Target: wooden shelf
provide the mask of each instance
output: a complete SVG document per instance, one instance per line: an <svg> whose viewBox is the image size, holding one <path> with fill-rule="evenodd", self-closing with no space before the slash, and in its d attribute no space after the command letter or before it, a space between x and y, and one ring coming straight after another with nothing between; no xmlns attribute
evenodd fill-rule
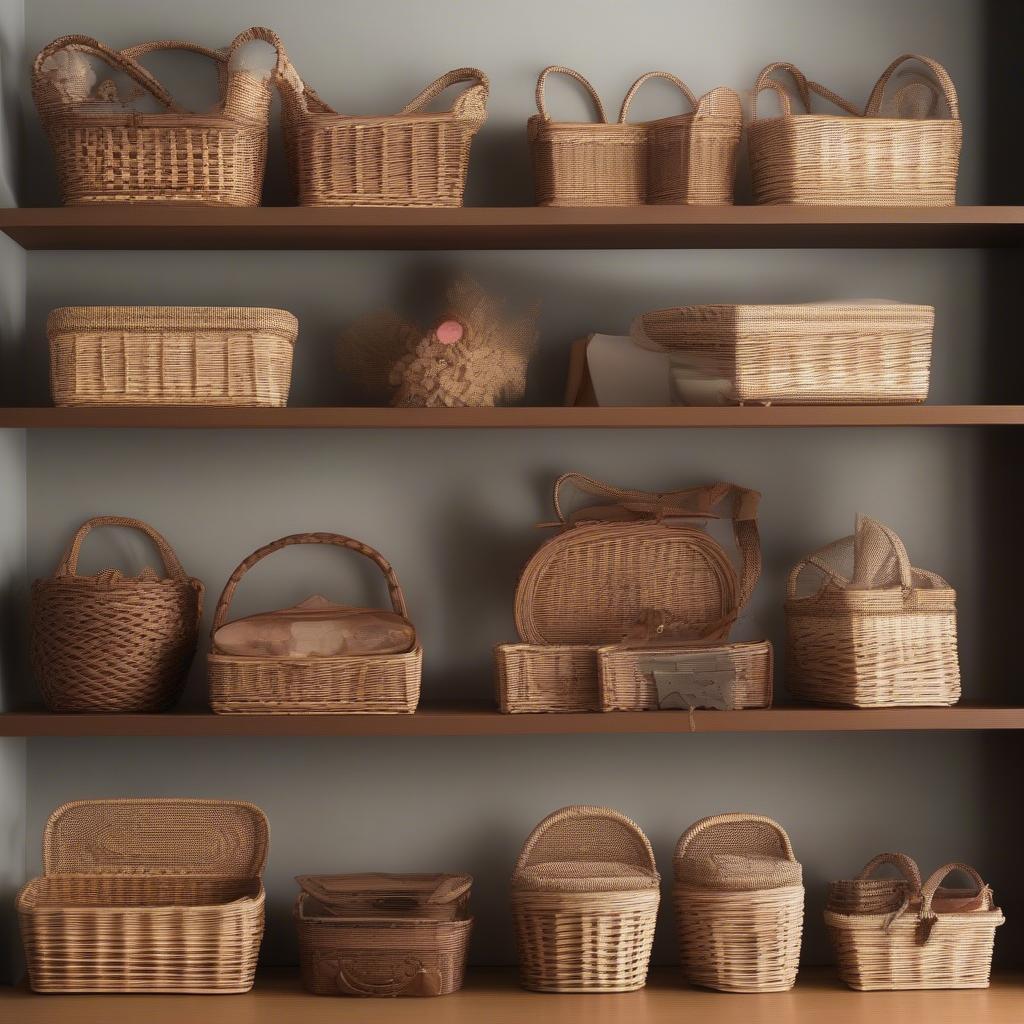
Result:
<svg viewBox="0 0 1024 1024"><path fill-rule="evenodd" d="M739 711L695 711L692 717L685 711L505 715L487 703L448 702L423 705L414 715L216 715L204 709L186 709L163 714L55 714L37 709L0 713L0 736L180 736L475 736L595 734L667 734L740 732L771 732L1024 730L1024 707L1004 707L966 704L951 708L854 709L795 706Z"/></svg>
<svg viewBox="0 0 1024 1024"><path fill-rule="evenodd" d="M855 247L940 248L1016 246L1024 242L1024 207L965 206L949 208L834 208L749 206L554 209L534 208L374 209L271 207L252 209L113 205L104 207L0 209L0 229L25 249L389 249L401 250L534 249Z"/></svg>

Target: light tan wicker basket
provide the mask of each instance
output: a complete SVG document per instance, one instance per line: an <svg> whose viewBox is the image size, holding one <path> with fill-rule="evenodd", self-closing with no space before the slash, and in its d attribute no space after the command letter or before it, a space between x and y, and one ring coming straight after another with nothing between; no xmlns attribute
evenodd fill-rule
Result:
<svg viewBox="0 0 1024 1024"><path fill-rule="evenodd" d="M856 878L834 881L829 884L825 910L840 914L891 914L899 911L912 900L919 900L922 883L919 867L913 859L904 854L896 853L881 853L867 863ZM874 878L876 872L886 865L892 865L900 873L898 878Z"/></svg>
<svg viewBox="0 0 1024 1024"><path fill-rule="evenodd" d="M996 928L1006 921L1001 910L995 907L992 892L971 866L952 862L935 871L920 889L920 900L905 901L897 911L881 913L839 913L826 909L824 919L836 953L840 976L849 987L862 991L917 989L986 988L989 984ZM939 888L947 876L957 870L969 876L976 887L968 891Z"/></svg>
<svg viewBox="0 0 1024 1024"><path fill-rule="evenodd" d="M661 204L721 205L733 203L737 147L742 123L739 99L733 91L721 86L698 99L678 77L666 72L650 72L640 77L625 96L617 123L609 123L603 103L587 79L569 67L551 66L540 73L536 88L537 114L528 120L528 132L538 205L569 207ZM560 122L551 120L545 101L545 83L551 74L565 75L583 85L594 105L599 121L595 123ZM652 78L666 79L679 88L693 112L642 123L627 122L628 110L639 88Z"/></svg>
<svg viewBox="0 0 1024 1024"><path fill-rule="evenodd" d="M635 990L645 986L659 901L659 879L649 841L636 824L614 810L574 805L552 813L535 828L522 848L512 878L512 910L523 987L548 992L618 992Z"/></svg>
<svg viewBox="0 0 1024 1024"><path fill-rule="evenodd" d="M300 206L460 207L463 201L471 141L485 121L489 84L486 74L474 68L459 68L437 78L395 116L351 116L337 113L304 83L291 63L283 55L276 76L282 100L282 122L287 152ZM459 83L469 83L446 112L428 112L424 109L445 90Z"/></svg>
<svg viewBox="0 0 1024 1024"><path fill-rule="evenodd" d="M924 402L928 393L934 320L934 307L887 302L782 304L778 305L705 305L662 309L642 315L633 325L633 337L643 347L669 352L674 400L677 404L708 404L709 387L717 404L908 404Z"/></svg>
<svg viewBox="0 0 1024 1024"><path fill-rule="evenodd" d="M790 574L785 605L787 627L788 689L793 697L814 702L858 707L949 706L961 698L954 591L940 576L911 567L905 547L895 532L877 521L860 516L855 534L829 545L800 561Z"/></svg>
<svg viewBox="0 0 1024 1024"><path fill-rule="evenodd" d="M59 307L48 315L51 392L56 406L123 405L282 406L287 404L298 321L289 311L265 308L179 307L98 307Z"/></svg>
<svg viewBox="0 0 1024 1024"><path fill-rule="evenodd" d="M414 713L418 704L423 651L418 642L409 652L380 655L296 658L263 658L219 654L214 640L208 660L211 709L219 714L375 714ZM352 550L371 560L384 574L394 612L408 619L406 600L392 566L374 549L358 541L332 533L303 533L282 538L261 548L240 563L227 582L216 607L210 637L227 621L228 609L240 580L253 566L277 550L297 544L325 544Z"/></svg>
<svg viewBox="0 0 1024 1024"><path fill-rule="evenodd" d="M248 803L184 799L133 799L73 802L58 808L48 820L43 840L44 876L29 882L18 895L17 906L31 989L38 992L157 992L242 993L252 987L263 929L265 896L261 877L268 850L268 826L262 811Z"/></svg>
<svg viewBox="0 0 1024 1024"><path fill-rule="evenodd" d="M682 834L675 851L673 894L683 975L690 983L729 992L773 992L789 990L794 985L798 970L804 911L804 895L800 865L796 862L788 835L779 824L764 816L732 813L703 818Z"/></svg>
<svg viewBox="0 0 1024 1024"><path fill-rule="evenodd" d="M32 90L39 115L54 152L63 203L73 205L114 202L259 207L265 166L271 88L270 77L245 69L237 59L242 46L259 39L277 48L280 42L271 30L254 26L238 35L223 52L185 41L159 41L115 51L87 36L71 35L54 40L39 53L33 65ZM206 113L188 113L137 60L155 50L187 50L207 57L217 65L221 96L216 108ZM112 70L127 75L142 95L152 98L162 109L155 114L131 109L132 97L122 98L110 79L92 88L94 76L89 57L98 58Z"/></svg>
<svg viewBox="0 0 1024 1024"><path fill-rule="evenodd" d="M956 89L944 68L931 58L906 53L893 61L876 83L863 112L818 83L807 80L792 64L778 62L765 67L755 83L753 120L747 128L754 196L757 203L780 204L893 206L954 206L962 133ZM781 117L758 117L758 96L766 89L776 92L782 105ZM794 115L786 88L773 75L787 71L795 83L804 112ZM815 114L810 111L812 92L841 108L848 116ZM900 75L910 79L887 100L888 83ZM923 69L913 74L902 66L911 62Z"/></svg>

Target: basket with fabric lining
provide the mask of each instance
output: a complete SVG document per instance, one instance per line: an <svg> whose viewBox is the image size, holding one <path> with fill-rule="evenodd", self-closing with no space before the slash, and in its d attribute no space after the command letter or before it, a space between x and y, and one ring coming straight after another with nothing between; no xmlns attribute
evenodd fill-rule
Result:
<svg viewBox="0 0 1024 1024"><path fill-rule="evenodd" d="M804 911L804 895L801 866L795 859L788 835L779 824L763 816L733 813L707 817L695 823L681 837L675 850L673 894L683 975L690 983L729 992L784 992L794 985L798 971Z"/></svg>
<svg viewBox="0 0 1024 1024"><path fill-rule="evenodd" d="M792 64L781 62L768 65L755 82L753 119L747 129L754 197L757 203L780 204L891 206L954 206L962 135L956 90L946 70L932 58L906 53L893 61L876 83L863 111L818 83L809 80ZM766 88L778 94L782 110L781 117L758 116L757 99ZM790 97L782 83L772 76L783 71L792 77L805 112L793 114ZM811 111L812 92L842 110L844 115L816 114ZM890 81L904 75L910 79L890 97L886 94ZM921 68L915 74L902 67L913 63Z"/></svg>
<svg viewBox="0 0 1024 1024"><path fill-rule="evenodd" d="M473 880L469 875L425 874L362 873L335 875L306 875L295 878L301 888L333 915L348 917L378 916L444 920L451 920L465 912Z"/></svg>
<svg viewBox="0 0 1024 1024"><path fill-rule="evenodd" d="M103 306L55 308L48 316L51 391L56 406L119 405L285 406L290 391L293 350L298 331L297 319L287 311L266 308L186 307L129 307Z"/></svg>
<svg viewBox="0 0 1024 1024"><path fill-rule="evenodd" d="M183 799L132 799L71 802L57 809L47 823L43 841L44 876L30 881L18 894L17 907L31 988L38 992L157 992L242 993L252 987L264 924L265 895L261 878L268 850L268 827L264 813L249 803Z"/></svg>
<svg viewBox="0 0 1024 1024"><path fill-rule="evenodd" d="M85 35L70 35L56 39L41 51L33 63L32 90L39 116L54 153L63 203L70 205L101 203L147 203L253 207L260 206L266 156L271 89L269 76L247 69L239 58L241 48L257 39L277 48L281 42L271 30L255 26L239 34L225 50L213 50L187 41L155 41L116 51ZM221 94L213 110L202 114L184 111L138 59L158 50L183 50L199 54L215 62ZM121 98L110 79L92 88L93 71L87 60L92 57L128 77L139 94L162 109L154 113L131 108L134 97Z"/></svg>
<svg viewBox="0 0 1024 1024"><path fill-rule="evenodd" d="M612 809L572 805L552 813L537 825L523 846L513 872L511 898L522 985L531 990L551 992L619 992L636 990L645 986L659 901L659 878L649 840L634 822Z"/></svg>

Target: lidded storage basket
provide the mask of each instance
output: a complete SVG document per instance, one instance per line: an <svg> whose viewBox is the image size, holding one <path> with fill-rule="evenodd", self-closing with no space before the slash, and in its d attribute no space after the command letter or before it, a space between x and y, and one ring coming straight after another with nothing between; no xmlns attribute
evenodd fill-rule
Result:
<svg viewBox="0 0 1024 1024"><path fill-rule="evenodd" d="M855 534L830 544L799 562L790 574L786 609L789 673L786 681L793 697L820 703L863 707L910 706L949 706L961 699L954 590L939 576L911 566L902 540L891 529L868 517L859 515Z"/></svg>
<svg viewBox="0 0 1024 1024"><path fill-rule="evenodd" d="M204 590L203 582L189 577L169 544L156 530L137 519L114 516L98 516L86 521L74 535L53 576L33 582L31 600L31 665L45 703L51 711L148 713L165 710L178 700L195 651ZM132 578L110 568L92 576L78 576L77 568L82 542L95 527L122 526L142 532L153 542L164 564L164 578L148 567Z"/></svg>
<svg viewBox="0 0 1024 1024"><path fill-rule="evenodd" d="M737 147L741 128L741 107L736 93L720 86L698 99L678 77L666 72L650 72L640 77L625 96L617 123L609 123L603 103L591 84L580 73L562 66L550 66L539 75L536 91L538 114L529 119L528 132L538 205L567 207L632 206L650 204L726 205L733 202ZM638 89L651 78L666 79L679 88L693 112L642 123L627 122L628 110ZM551 73L564 75L580 83L592 99L599 120L594 123L560 122L551 120L545 101L545 84Z"/></svg>
<svg viewBox="0 0 1024 1024"><path fill-rule="evenodd" d="M52 310L47 320L52 395L56 406L120 405L283 406L287 404L298 321L289 311L266 308L166 307L68 307Z"/></svg>
<svg viewBox="0 0 1024 1024"><path fill-rule="evenodd" d="M794 65L782 62L766 66L755 83L753 119L747 129L754 196L757 203L844 206L954 206L962 133L956 89L945 68L930 58L906 53L893 61L878 80L863 112L825 87L807 79ZM781 117L758 117L757 104L762 91L775 91L781 102ZM789 93L773 75L787 71L795 84L804 112L793 114ZM840 108L848 116L811 113L812 92ZM907 80L887 98L889 82L901 76ZM913 62L919 70L903 68Z"/></svg>
<svg viewBox="0 0 1024 1024"><path fill-rule="evenodd" d="M226 50L214 50L185 41L152 41L117 52L87 36L72 35L59 38L41 50L33 65L32 88L37 110L54 152L63 203L70 205L117 202L253 207L260 205L265 165L271 88L270 72L248 67L243 47L257 39L277 48L281 43L271 30L255 27L239 34ZM157 50L185 50L205 56L216 64L220 95L218 104L207 113L191 113L181 108L158 81L138 62L140 57ZM97 58L112 71L130 78L134 92L122 97L113 79L99 82L89 58ZM157 112L150 112L134 102L139 97Z"/></svg>
<svg viewBox="0 0 1024 1024"><path fill-rule="evenodd" d="M673 893L683 974L690 983L728 992L769 992L789 990L794 985L798 970L804 911L804 894L801 865L795 859L788 835L778 823L758 815L732 813L703 818L682 834L675 852Z"/></svg>
<svg viewBox="0 0 1024 1024"><path fill-rule="evenodd" d="M450 994L462 987L468 945L473 922L467 910L472 879L469 875L367 875L303 876L297 879L302 889L295 906L303 985L317 995L381 996L433 996Z"/></svg>
<svg viewBox="0 0 1024 1024"><path fill-rule="evenodd" d="M645 986L659 901L659 878L649 841L636 824L614 810L573 805L552 813L535 828L522 848L512 878L512 910L523 987L548 992L616 992L636 990Z"/></svg>
<svg viewBox="0 0 1024 1024"><path fill-rule="evenodd" d="M46 826L43 848L45 876L29 882L18 895L17 905L31 988L38 992L157 992L242 993L252 987L264 922L265 895L261 878L268 850L268 825L262 811L248 803L184 799L132 799L73 802L56 809Z"/></svg>

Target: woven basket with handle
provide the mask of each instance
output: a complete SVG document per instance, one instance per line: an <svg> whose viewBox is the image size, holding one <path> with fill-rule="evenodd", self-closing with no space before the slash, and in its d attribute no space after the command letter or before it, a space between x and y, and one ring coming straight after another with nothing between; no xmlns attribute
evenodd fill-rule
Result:
<svg viewBox="0 0 1024 1024"><path fill-rule="evenodd" d="M261 877L267 856L269 831L264 813L249 803L186 799L90 800L66 804L52 814L43 836L44 876L28 883L17 896L17 907L31 988L38 992L159 992L242 993L252 987L263 929L265 896Z"/></svg>
<svg viewBox="0 0 1024 1024"><path fill-rule="evenodd" d="M422 660L422 650L418 643L408 652L380 655L295 658L269 658L228 655L217 652L216 632L226 622L231 601L242 577L261 560L278 550L295 545L330 545L354 551L372 561L384 576L394 612L408 620L405 598L393 568L378 551L359 541L333 533L304 533L284 537L260 548L240 563L227 582L216 607L211 632L213 640L208 666L211 709L220 714L383 714L415 712L419 697Z"/></svg>
<svg viewBox="0 0 1024 1024"><path fill-rule="evenodd" d="M225 50L214 50L187 41L155 41L116 51L87 36L71 35L54 40L39 53L33 65L32 88L37 110L55 156L63 203L74 205L111 202L259 207L265 167L271 89L270 76L247 70L238 59L240 48L257 39L279 47L278 37L267 28L253 27L239 34ZM207 57L217 65L220 101L207 113L186 112L139 61L149 53L161 50L185 50ZM153 113L131 109L136 96L120 97L112 80L92 88L91 57L129 78L138 93L161 108Z"/></svg>
<svg viewBox="0 0 1024 1024"><path fill-rule="evenodd" d="M792 64L781 62L768 65L755 82L753 120L747 129L754 196L757 203L782 204L892 206L954 206L962 135L956 90L946 70L931 58L907 53L895 59L878 80L863 111L830 90L808 79ZM781 102L781 117L759 116L757 106L761 92L772 90ZM783 84L774 77L780 71L791 75L804 111L793 114L790 97ZM839 107L846 116L811 113L812 93ZM890 82L900 77L907 80L888 98Z"/></svg>
<svg viewBox="0 0 1024 1024"><path fill-rule="evenodd" d="M140 713L166 710L178 699L195 652L204 588L200 580L189 578L168 542L154 529L137 519L114 516L98 516L86 521L75 533L53 576L33 582L31 600L31 661L33 672L47 707L57 712L113 712ZM94 527L124 527L141 531L154 543L163 563L165 575L160 577L149 567L133 578L111 568L91 576L80 576L77 571L81 545Z"/></svg>
<svg viewBox="0 0 1024 1024"><path fill-rule="evenodd" d="M919 899L922 881L919 867L913 859L904 854L896 853L881 853L867 863L856 878L834 881L829 884L826 909L840 914L880 914L897 912L910 900ZM878 870L887 865L895 867L900 875L895 878L876 878Z"/></svg>

